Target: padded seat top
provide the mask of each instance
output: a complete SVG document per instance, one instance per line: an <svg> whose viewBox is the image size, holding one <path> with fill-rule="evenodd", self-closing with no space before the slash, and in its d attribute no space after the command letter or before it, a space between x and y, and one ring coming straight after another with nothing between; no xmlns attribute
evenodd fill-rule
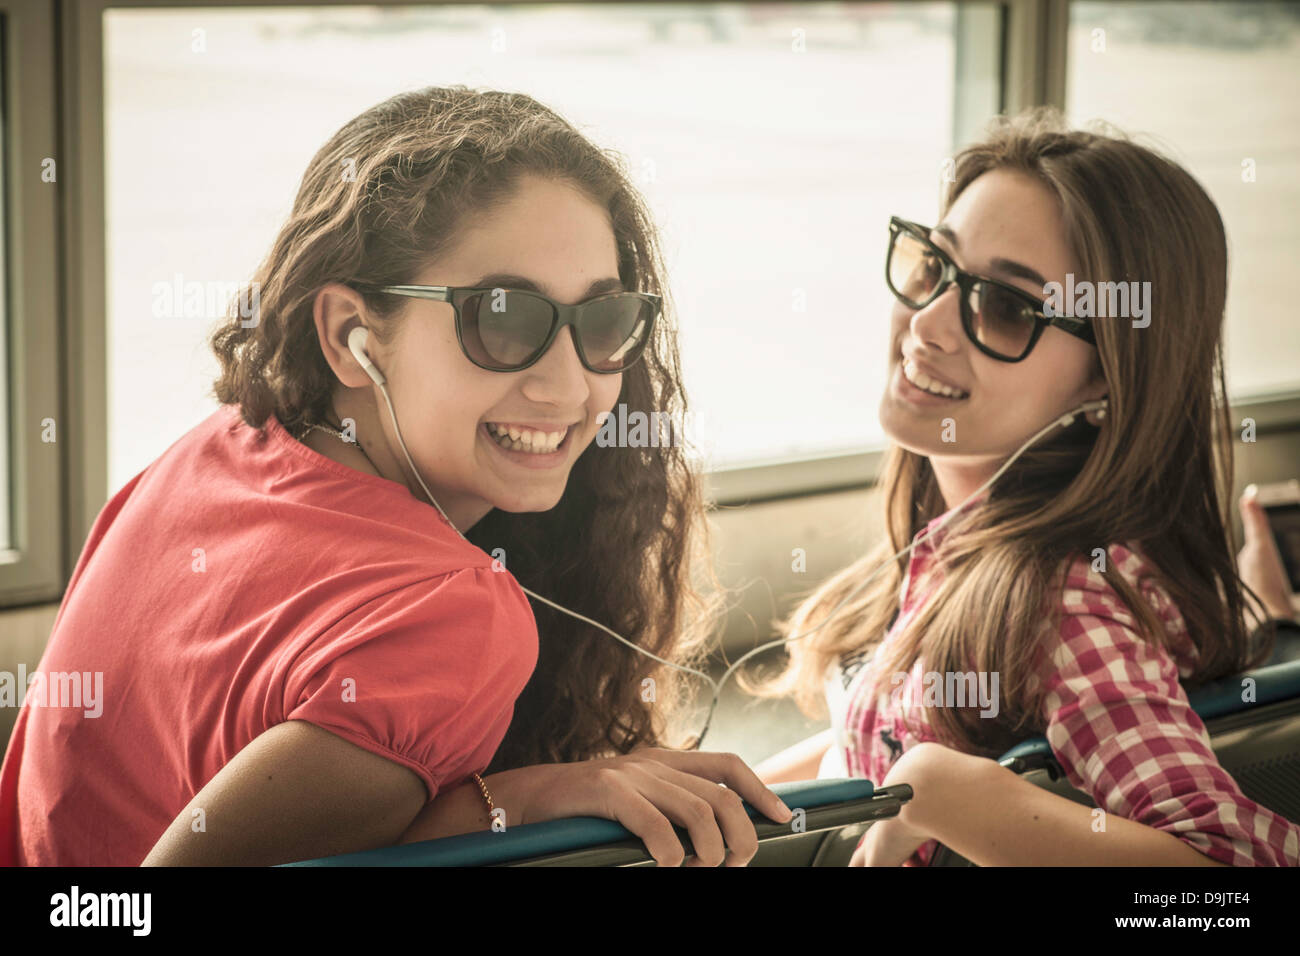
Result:
<svg viewBox="0 0 1300 956"><path fill-rule="evenodd" d="M1300 659L1262 667L1207 683L1188 691L1188 699L1193 709L1203 721L1244 711L1250 708L1300 697ZM1018 744L1002 756L1001 760L1051 752L1045 737L1036 737ZM1244 682L1248 679L1254 680L1254 701L1243 700Z"/></svg>
<svg viewBox="0 0 1300 956"><path fill-rule="evenodd" d="M289 864L283 866L479 866L526 859L594 847L636 838L634 834L615 821L592 817L577 817L511 827L502 832L485 831ZM871 798L876 791L872 782L862 779L833 779L775 784L770 787L792 808L814 809L838 802ZM752 819L758 813L746 803L746 811Z"/></svg>

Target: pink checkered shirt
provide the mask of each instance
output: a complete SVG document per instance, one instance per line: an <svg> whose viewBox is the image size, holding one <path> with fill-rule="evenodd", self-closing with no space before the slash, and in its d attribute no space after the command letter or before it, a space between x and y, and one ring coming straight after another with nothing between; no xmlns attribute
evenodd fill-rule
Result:
<svg viewBox="0 0 1300 956"><path fill-rule="evenodd" d="M1300 865L1300 827L1247 798L1214 756L1204 724L1191 707L1179 680L1192 672L1197 653L1178 608L1150 575L1152 566L1132 543L1107 548L1107 562L1150 601L1172 638L1173 654L1140 639L1133 614L1090 562L1081 557L1069 568L1063 591L1060 633L1044 636L1052 670L1046 676L1045 735L1068 780L1104 810L1172 834L1213 859L1233 865ZM827 693L847 775L882 781L897 758L917 743L935 739L921 703L924 666L919 661L905 681L874 700L864 690L870 651L844 657L827 675ZM932 555L947 529L941 529L914 547L902 588L899 612L885 639L886 644L919 612L928 594L913 586L930 566ZM928 865L937 845L929 840L904 865ZM949 512L932 520L913 540L937 526ZM918 734L909 732L902 719L909 701L908 717Z"/></svg>

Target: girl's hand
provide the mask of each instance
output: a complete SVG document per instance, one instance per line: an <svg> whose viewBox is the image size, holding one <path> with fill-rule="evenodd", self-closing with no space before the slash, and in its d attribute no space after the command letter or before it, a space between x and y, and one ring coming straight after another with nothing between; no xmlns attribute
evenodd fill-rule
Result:
<svg viewBox="0 0 1300 956"><path fill-rule="evenodd" d="M851 858L849 866L900 866L924 843L931 839L931 835L913 824L915 804L932 788L939 786L952 751L937 742L922 742L913 746L899 757L880 784L880 789L902 783L913 786L913 799L902 806L898 815L872 824Z"/></svg>
<svg viewBox="0 0 1300 956"><path fill-rule="evenodd" d="M930 839L925 833L909 828L898 816L873 823L851 858L850 867L874 866L900 866L915 853L918 847Z"/></svg>
<svg viewBox="0 0 1300 956"><path fill-rule="evenodd" d="M1255 496L1255 485L1250 485L1245 491L1239 502L1245 537L1244 545L1237 558L1239 576L1248 586L1259 594L1269 615L1276 618L1289 618L1295 615L1288 578L1265 512ZM1252 621L1255 617L1247 611Z"/></svg>
<svg viewBox="0 0 1300 956"><path fill-rule="evenodd" d="M673 829L674 824L687 828L695 853L686 866L744 866L755 856L758 844L754 825L741 804L745 800L775 822L788 822L793 815L777 795L765 786L747 765L733 754L686 752L647 747L619 757L523 768L500 775L514 778L498 799L509 815L513 800L515 818L528 823L575 816L595 816L617 821L640 838L659 865L682 866L685 852Z"/></svg>

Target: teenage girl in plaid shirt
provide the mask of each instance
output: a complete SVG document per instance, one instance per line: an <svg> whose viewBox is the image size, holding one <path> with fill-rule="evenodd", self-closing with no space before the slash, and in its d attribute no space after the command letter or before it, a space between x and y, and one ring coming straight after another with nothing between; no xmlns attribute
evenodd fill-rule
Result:
<svg viewBox="0 0 1300 956"><path fill-rule="evenodd" d="M1300 863L1300 828L1248 799L1218 762L1183 688L1262 664L1272 650L1272 628L1256 644L1249 629L1266 616L1250 608L1235 565L1223 503L1231 486L1234 425L1228 418L1221 357L1227 262L1223 222L1205 190L1181 167L1123 137L1068 130L1056 113L1043 111L997 123L986 140L960 153L941 215L935 225L893 221L887 278L896 298L887 345L891 375L878 414L892 442L880 479L887 534L878 547L819 588L786 622L791 635L809 631L884 562L890 563L825 626L790 645L790 667L761 693L792 692L810 714L826 693L832 729L757 768L767 784L814 775L869 777L880 785L911 783L916 795L898 817L872 826L853 857L853 865L926 865L939 841L978 865L1294 865ZM1038 733L1046 735L1071 784L1088 794L1101 812L1040 789L990 759ZM1135 296L1120 317L1048 318L1049 282L1077 291L1053 311L1082 313L1082 280L1124 282ZM924 677L975 672L997 705L949 700ZM979 491L1015 451L1053 419L1103 398L1108 404L1042 436L987 491Z"/></svg>

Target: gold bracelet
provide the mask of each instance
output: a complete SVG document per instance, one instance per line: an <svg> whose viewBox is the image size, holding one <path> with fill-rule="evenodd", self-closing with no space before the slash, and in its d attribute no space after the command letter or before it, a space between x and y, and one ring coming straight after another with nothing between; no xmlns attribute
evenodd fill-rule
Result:
<svg viewBox="0 0 1300 956"><path fill-rule="evenodd" d="M476 771L471 775L477 783L486 802L488 811L489 821L492 821L492 815L495 809L493 803L490 793L482 777Z"/></svg>

